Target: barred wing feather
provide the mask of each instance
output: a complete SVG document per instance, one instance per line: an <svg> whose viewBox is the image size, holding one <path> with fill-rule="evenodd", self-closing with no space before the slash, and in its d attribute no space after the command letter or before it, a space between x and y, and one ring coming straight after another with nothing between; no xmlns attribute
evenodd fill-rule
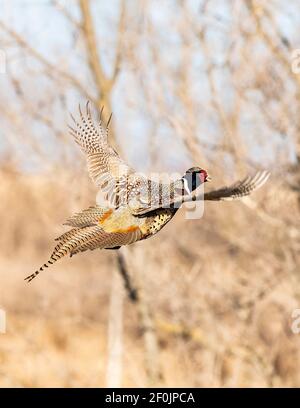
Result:
<svg viewBox="0 0 300 408"><path fill-rule="evenodd" d="M84 114L79 105L79 112L80 120L78 121L72 116L75 126L75 128L69 126L70 132L77 144L81 147L82 151L86 154L89 174L94 183L103 191L109 191L115 187L119 180L131 174L135 174L135 170L128 165L120 158L118 154L108 143L108 123L104 128L101 116L98 124L96 125L92 117L88 102Z"/></svg>
<svg viewBox="0 0 300 408"><path fill-rule="evenodd" d="M261 172L257 172L254 176L249 176L242 180L228 187L223 187L219 189L204 193L204 200L217 201L224 200L228 200L228 201L242 198L249 195L250 193L259 188L269 179L270 173L266 171Z"/></svg>

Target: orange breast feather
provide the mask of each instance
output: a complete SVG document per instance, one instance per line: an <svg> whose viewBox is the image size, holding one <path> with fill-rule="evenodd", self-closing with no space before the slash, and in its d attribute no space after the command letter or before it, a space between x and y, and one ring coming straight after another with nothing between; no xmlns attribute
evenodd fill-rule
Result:
<svg viewBox="0 0 300 408"><path fill-rule="evenodd" d="M132 223L136 220L130 218L131 214L130 215L125 212L119 213L114 211L111 209L106 212L103 215L99 220L99 223L104 230L111 233L130 233L136 231L140 229L139 225Z"/></svg>
<svg viewBox="0 0 300 408"><path fill-rule="evenodd" d="M133 232L139 230L139 226L133 225L130 226L125 228L120 228L113 231L116 233L128 233Z"/></svg>
<svg viewBox="0 0 300 408"><path fill-rule="evenodd" d="M109 210L103 214L103 216L99 219L99 223L101 224L110 217L113 212L113 209L111 209Z"/></svg>

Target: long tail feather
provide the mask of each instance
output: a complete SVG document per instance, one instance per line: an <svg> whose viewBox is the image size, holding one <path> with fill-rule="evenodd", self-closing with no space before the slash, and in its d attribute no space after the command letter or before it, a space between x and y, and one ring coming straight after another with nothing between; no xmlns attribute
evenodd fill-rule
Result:
<svg viewBox="0 0 300 408"><path fill-rule="evenodd" d="M50 255L50 259L37 270L32 274L26 277L25 280L28 282L30 282L46 268L50 266L60 259L69 254L75 249L77 245L77 241L75 237L80 234L80 229L75 228L65 233L56 239L58 243L55 247L51 256ZM81 229L83 232L86 228Z"/></svg>
<svg viewBox="0 0 300 408"><path fill-rule="evenodd" d="M25 280L29 283L30 282L41 272L46 268L47 268L52 265L68 253L67 250L63 249L55 249L49 260L44 264L37 270L32 274L28 276L23 280Z"/></svg>

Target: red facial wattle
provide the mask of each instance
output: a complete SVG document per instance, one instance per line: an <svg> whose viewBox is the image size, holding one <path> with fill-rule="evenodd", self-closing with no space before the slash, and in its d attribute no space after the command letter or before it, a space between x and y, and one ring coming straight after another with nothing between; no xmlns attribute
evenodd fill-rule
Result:
<svg viewBox="0 0 300 408"><path fill-rule="evenodd" d="M207 181L208 175L206 171L205 170L201 170L199 173L199 178L200 176L201 183L203 183Z"/></svg>

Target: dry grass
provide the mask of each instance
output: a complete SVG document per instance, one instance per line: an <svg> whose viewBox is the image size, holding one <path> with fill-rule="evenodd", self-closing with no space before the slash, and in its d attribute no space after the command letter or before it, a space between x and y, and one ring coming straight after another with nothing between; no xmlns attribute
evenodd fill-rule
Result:
<svg viewBox="0 0 300 408"><path fill-rule="evenodd" d="M185 220L183 210L157 237L131 247L132 261L136 272L143 268L150 300L158 330L162 376L158 385L164 386L300 386L300 337L291 332L291 312L300 307L299 262L299 240L289 220L299 210L293 194L282 191L274 181L254 197L257 202L265 200L261 216L241 203L208 204L202 220ZM112 269L115 264L115 254L111 251L88 252L60 262L28 286L22 279L47 259L52 248L53 238L62 231L61 224L69 214L92 203L93 195L86 178L77 182L76 194L73 179L64 173L50 176L22 176L10 170L2 170L1 175L0 212L2 216L0 243L1 274L0 297L2 306L7 312L7 333L0 336L0 386L61 386L65 387L88 386L104 386L107 360L107 336L108 308ZM144 386L146 382L144 363L144 348L135 307L127 300L125 310L123 386ZM285 227L272 226L264 214L281 223ZM288 205L289 213L283 212Z"/></svg>

